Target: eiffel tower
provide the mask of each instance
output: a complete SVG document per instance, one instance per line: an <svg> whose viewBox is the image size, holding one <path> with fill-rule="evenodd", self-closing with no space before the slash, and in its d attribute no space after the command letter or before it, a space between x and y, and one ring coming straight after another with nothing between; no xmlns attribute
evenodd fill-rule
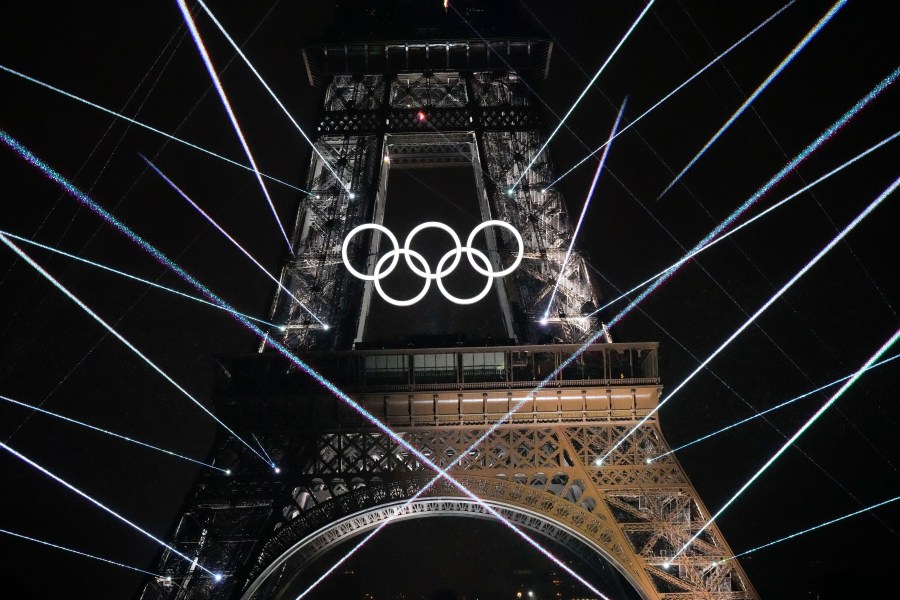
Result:
<svg viewBox="0 0 900 600"><path fill-rule="evenodd" d="M674 455L648 461L670 449L654 416L600 464L600 457L657 404L661 393L657 343L613 343L608 331L599 344L581 345L604 326L592 315L600 297L577 250L565 261L572 232L563 198L545 185L556 178L546 151L526 170L546 139L528 80L548 77L553 43L510 25L508 2L454 2L453 16L439 2L343 2L337 12L343 35L305 48L301 67L323 98L307 179L308 194L301 201L292 232L295 255L285 262L280 279L292 294L275 294L270 317L284 326L268 332L424 455L460 483L518 527L542 542L563 546L589 564L611 564L645 600L750 600L758 597L738 561L719 562L733 553L714 524L681 555L672 557L710 515ZM422 461L307 375L264 346L254 355L221 359L215 402L221 418L256 436L280 471L275 473L237 440L221 433L210 460L233 475L201 473L167 542L196 561L192 564L166 550L139 595L142 600L295 598L300 592L303 572L326 552L392 518L411 519L438 516L489 517L483 507L443 480L419 494L435 474ZM384 236L369 229L347 238L360 225L374 223L394 228L428 220L423 205L389 192L389 174L404 192L440 171L459 189L437 189L429 206L468 197L478 222L497 219L515 227L523 247L506 228L487 228L477 241L495 273L522 257L521 265L506 277L496 278L479 307L457 306L433 293L418 306L399 308L383 301L373 281L355 278L343 261L342 248L355 271L371 275L384 252ZM523 405L484 439L482 435L524 399ZM218 583L197 567L197 563L224 576ZM553 377L536 394L531 392L552 373Z"/></svg>

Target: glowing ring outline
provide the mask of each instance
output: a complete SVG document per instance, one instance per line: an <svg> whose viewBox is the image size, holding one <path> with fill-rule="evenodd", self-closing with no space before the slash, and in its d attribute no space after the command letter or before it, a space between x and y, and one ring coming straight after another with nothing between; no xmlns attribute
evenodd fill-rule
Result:
<svg viewBox="0 0 900 600"><path fill-rule="evenodd" d="M369 223L357 226L348 233L342 245L342 258L348 271L354 276L365 281L374 281L376 291L386 302L400 307L410 306L421 300L429 292L431 279L437 280L439 289L444 297L451 302L462 305L474 304L484 298L489 292L494 279L508 275L518 267L524 258L524 242L520 233L509 223L498 220L488 220L475 227L468 237L466 246L461 246L458 235L447 225L434 221L425 222L417 226L408 234L402 249L396 237L385 227L379 224ZM494 272L488 256L471 245L480 231L492 226L503 227L511 231L518 243L517 256L512 265L498 272ZM372 275L366 275L354 269L349 263L348 250L350 241L358 232L371 229L386 234L394 247L377 260ZM441 280L456 269L463 253L467 254L470 265L480 274L489 277L485 288L474 297L462 299L448 293ZM425 285L420 293L408 300L397 300L384 293L379 281L391 273L397 266L400 255L404 255L407 264L413 272L425 279ZM409 247L415 235L426 228L438 228L450 234L456 244L456 248L449 251L440 259L436 271L433 275L424 256ZM454 260L452 266L446 269L442 268L452 254ZM474 259L476 255L488 268L482 269ZM412 258L421 263L425 270L420 270L413 264ZM382 272L383 266L388 259L392 259L391 264Z"/></svg>
<svg viewBox="0 0 900 600"><path fill-rule="evenodd" d="M468 253L468 260L473 269L482 275L496 278L503 277L512 273L521 263L524 257L524 242L520 233L510 224L504 221L496 220L488 220L475 227L467 238L466 248L472 248L472 243L478 232L488 227L495 226L503 227L512 232L517 242L519 247L516 259L511 266L498 272L483 270L474 262L472 253Z"/></svg>
<svg viewBox="0 0 900 600"><path fill-rule="evenodd" d="M400 249L399 242L392 232L385 227L375 223L367 223L358 226L351 230L346 237L342 246L342 258L345 266L352 275L364 281L376 281L377 277L375 274L371 275L364 274L356 270L351 266L347 253L350 240L358 233L365 230L373 229L383 233L388 236L393 245L395 252ZM396 267L399 260L399 254L396 254L392 263L384 272L378 276L385 277L391 273Z"/></svg>
<svg viewBox="0 0 900 600"><path fill-rule="evenodd" d="M409 256L414 256L425 268L425 272L430 276L430 269L426 260L422 255L414 251L404 248L399 248L385 253L376 263L373 275L375 287L382 299L391 304L396 306L403 307L410 306L417 303L426 295L430 288L432 278L424 277L425 285L419 294L408 300L396 300L385 293L381 286L381 280L386 276L379 271L383 263L394 254L395 264L400 255ZM438 281L440 285L440 279Z"/></svg>
<svg viewBox="0 0 900 600"><path fill-rule="evenodd" d="M453 229L446 224L434 221L430 221L421 224L413 228L407 236L404 243L403 249L408 251L413 252L410 247L414 236L424 229L433 228L441 229L449 234L455 243L456 249L448 252L454 254L454 260L451 266L447 268L446 272L441 272L440 265L434 274L422 272L414 265L411 259L411 254L403 254L407 264L412 271L421 277L428 279L436 279L439 281L443 277L448 275L454 271L458 265L462 257L463 249L460 238ZM422 254L416 253L420 258Z"/></svg>
<svg viewBox="0 0 900 600"><path fill-rule="evenodd" d="M437 285L444 297L453 302L460 305L468 305L473 304L483 299L490 291L494 280L494 276L487 276L487 282L485 288L477 295L467 299L462 299L449 293L443 285L443 278L437 278ZM490 262L488 257L482 252L474 248L468 246L461 248L459 252L451 250L446 253L438 263L438 273L444 263L451 254L455 254L457 259L460 257L461 253L466 253L470 260L473 254L478 256L490 268Z"/></svg>

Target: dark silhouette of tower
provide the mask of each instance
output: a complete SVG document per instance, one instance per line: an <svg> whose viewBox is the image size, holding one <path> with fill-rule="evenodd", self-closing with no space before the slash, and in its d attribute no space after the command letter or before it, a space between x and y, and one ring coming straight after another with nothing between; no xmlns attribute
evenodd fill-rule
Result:
<svg viewBox="0 0 900 600"><path fill-rule="evenodd" d="M311 84L322 89L322 104L304 196L293 229L294 254L283 267L281 282L292 292L275 294L270 320L283 326L268 332L440 468L453 465L452 476L528 534L546 537L593 564L608 560L645 599L751 599L757 596L737 561L717 562L732 554L715 524L669 566L670 557L702 524L709 513L672 455L647 463L668 448L655 418L649 420L601 465L597 460L660 400L656 343L613 343L609 335L581 350L603 325L592 315L599 297L578 251L564 261L572 233L564 202L556 190L544 187L555 178L546 151L532 159L546 140L527 80L547 77L553 44L532 34L514 17L516 3L397 1L341 2L329 40L305 48L302 65ZM168 541L222 578L220 582L168 551L161 555L157 571L166 575L147 582L140 599L296 598L303 569L336 545L373 529L420 492L435 474L423 461L286 359L263 348L255 355L222 359L217 385L216 410L240 432L254 432L281 472L274 472L238 441L221 433L211 461L233 475L201 474ZM446 276L449 295L486 294L479 303L459 306L433 290L412 307L397 307L384 298L413 297L427 282L400 261L392 283L360 279L347 266L366 276L390 271L392 240L373 229L353 230L365 224L381 224L402 241L416 224L443 221L465 241L470 231L489 219L509 224L477 230L471 242L484 259L460 260L461 275ZM402 509L402 519L444 515L486 517L484 509L442 480ZM413 245L434 274L449 246L446 230L430 229ZM483 271L501 272L521 257L521 265L505 277L486 277L471 266L482 260ZM524 399L524 405L484 440L480 436ZM553 373L542 390L530 392Z"/></svg>

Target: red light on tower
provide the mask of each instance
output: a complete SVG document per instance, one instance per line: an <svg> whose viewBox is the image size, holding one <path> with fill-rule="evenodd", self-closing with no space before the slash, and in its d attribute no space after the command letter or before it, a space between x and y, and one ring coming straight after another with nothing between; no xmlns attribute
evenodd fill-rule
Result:
<svg viewBox="0 0 900 600"><path fill-rule="evenodd" d="M418 121L420 122L424 122L427 118L426 114L422 111L418 111L416 115Z"/></svg>

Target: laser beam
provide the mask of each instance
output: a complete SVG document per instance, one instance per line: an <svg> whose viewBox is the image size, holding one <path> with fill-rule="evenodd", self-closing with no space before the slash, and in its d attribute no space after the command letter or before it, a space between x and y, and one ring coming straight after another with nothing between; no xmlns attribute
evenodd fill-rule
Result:
<svg viewBox="0 0 900 600"><path fill-rule="evenodd" d="M46 410L37 406L18 401L0 394L0 400L19 406L71 423L141 446L187 461L228 474L227 470L202 461L185 456L181 454L152 445L112 431L108 430L56 413Z"/></svg>
<svg viewBox="0 0 900 600"><path fill-rule="evenodd" d="M630 122L612 137L587 155L561 175L544 187L550 188L567 176L601 150L614 139L635 125L642 119L661 105L711 67L721 61L731 52L796 2L796 0L791 0L744 36L671 91L636 118Z"/></svg>
<svg viewBox="0 0 900 600"><path fill-rule="evenodd" d="M426 466L438 473L460 492L474 501L531 545L538 549L558 566L584 583L591 591L597 591L588 582L579 576L567 565L519 529L470 490L440 468L412 444L392 430L330 381L292 353L288 348L270 337L250 321L230 311L236 319L337 398L345 403ZM169 268L186 282L205 295L210 300L225 307L229 305L155 247L132 230L4 131L0 128L0 139L24 160L37 168L47 177L59 185L66 192L119 231L161 263ZM245 442L246 446L258 456L256 451Z"/></svg>
<svg viewBox="0 0 900 600"><path fill-rule="evenodd" d="M813 181L731 230L713 239L704 246L697 247L686 255L685 259L689 260L697 255L722 241L746 227L822 182L890 142L900 137L900 131L898 131ZM621 300L667 273L671 269L676 267L677 263L648 278L594 311L587 316L591 317Z"/></svg>
<svg viewBox="0 0 900 600"><path fill-rule="evenodd" d="M783 70L806 46L845 4L848 0L839 0L829 10L791 51L732 115L726 122L676 176L660 194L659 198L665 195L699 159L740 116L746 109L768 86Z"/></svg>
<svg viewBox="0 0 900 600"><path fill-rule="evenodd" d="M604 167L610 146L610 142L615 136L624 111L627 104L627 96L621 106L615 121L611 130L610 135L600 160L574 231L571 238L570 243L563 261L561 264L559 274L556 282L554 286L545 311L543 315L543 321L547 319L560 284L565 272L565 268L570 257L577 237L584 220L585 215L592 199L600 174Z"/></svg>
<svg viewBox="0 0 900 600"><path fill-rule="evenodd" d="M273 468L277 468L276 463L272 460L270 455L268 454L263 445L255 434L251 432L253 438L266 457Z"/></svg>
<svg viewBox="0 0 900 600"><path fill-rule="evenodd" d="M817 393L834 386L851 378L854 374L850 374L839 379L833 381L762 411L758 412L751 416L731 424L665 452L658 455L647 461L652 462L664 457L701 442L751 421ZM883 365L900 358L900 354L898 354L878 362L870 366L866 371Z"/></svg>
<svg viewBox="0 0 900 600"><path fill-rule="evenodd" d="M66 257L89 265L127 278L188 299L208 305L220 310L230 311L220 306L201 298L162 285L156 282L133 275L108 266L26 238L0 229L1 233L13 239ZM281 326L275 324L265 320L242 313L233 311L245 318L276 329L281 329Z"/></svg>
<svg viewBox="0 0 900 600"><path fill-rule="evenodd" d="M542 145L534 155L529 163L510 188L511 191L518 185L553 138L563 126L566 121L600 76L615 55L653 5L656 0L651 0L646 5L637 18L632 24L594 75L569 109L562 118L559 123Z"/></svg>
<svg viewBox="0 0 900 600"><path fill-rule="evenodd" d="M75 493L155 542L192 564L211 576L215 581L219 581L222 576L209 570L178 550L117 512L61 478L1 441L0 447L71 491Z"/></svg>
<svg viewBox="0 0 900 600"><path fill-rule="evenodd" d="M59 545L5 529L0 529L0 533L8 535L57 549L84 557L148 575L159 578L163 577L162 575L111 560L84 552L71 548Z"/></svg>
<svg viewBox="0 0 900 600"><path fill-rule="evenodd" d="M241 441L264 461L263 457L236 433L197 400L192 395L145 355L64 286L48 272L39 265L4 234L0 234L0 240L17 254L21 258L48 280L52 285L58 289L134 353L180 392L237 439Z"/></svg>
<svg viewBox="0 0 900 600"><path fill-rule="evenodd" d="M351 192L351 185L342 181L339 175L331 164L305 132L261 75L249 60L240 47L234 40L204 2L202 0L198 0L198 3L222 34L269 94L283 112L288 118L297 130L323 162L325 166L346 191Z"/></svg>
<svg viewBox="0 0 900 600"><path fill-rule="evenodd" d="M862 366L852 377L841 386L837 392L814 413L754 475L694 534L672 557L672 561L681 554L748 488L792 445L800 438L805 431L809 429L822 414L829 408L856 382L868 368L890 349L900 336L899 328ZM900 179L894 182L892 187L896 187Z"/></svg>
<svg viewBox="0 0 900 600"><path fill-rule="evenodd" d="M323 321L308 307L287 288L283 284L279 279L270 274L266 268L253 256L232 236L195 202L151 161L144 156L140 155L149 167L155 172L176 192L185 200L222 234L240 251L248 258L271 280L283 291L287 294L316 321L323 326L327 330L330 327Z"/></svg>
<svg viewBox="0 0 900 600"><path fill-rule="evenodd" d="M900 500L900 496L896 496L892 498L867 507L842 516L805 529L764 544L755 547L719 561L723 563L777 544L800 536L836 523L873 510L894 502Z"/></svg>
<svg viewBox="0 0 900 600"><path fill-rule="evenodd" d="M139 121L86 99L3 65L0 65L0 70L35 84L49 90L118 118L179 143L246 170L253 171L251 167L231 159L186 140ZM262 176L270 180L305 194L310 194L307 190L262 172Z"/></svg>
<svg viewBox="0 0 900 600"><path fill-rule="evenodd" d="M293 255L293 247L274 206L264 181L224 89L187 5L185 0L177 0L180 9L184 19L219 96L256 177L291 255Z"/></svg>
<svg viewBox="0 0 900 600"><path fill-rule="evenodd" d="M639 428L654 415L669 401L698 373L703 369L766 310L785 293L807 272L836 245L842 240L865 218L887 198L900 184L900 176L891 185L874 200L821 250L809 261L785 284L717 348L707 358L652 409L600 458L601 463L617 449ZM857 379L861 373L856 373L853 377Z"/></svg>

